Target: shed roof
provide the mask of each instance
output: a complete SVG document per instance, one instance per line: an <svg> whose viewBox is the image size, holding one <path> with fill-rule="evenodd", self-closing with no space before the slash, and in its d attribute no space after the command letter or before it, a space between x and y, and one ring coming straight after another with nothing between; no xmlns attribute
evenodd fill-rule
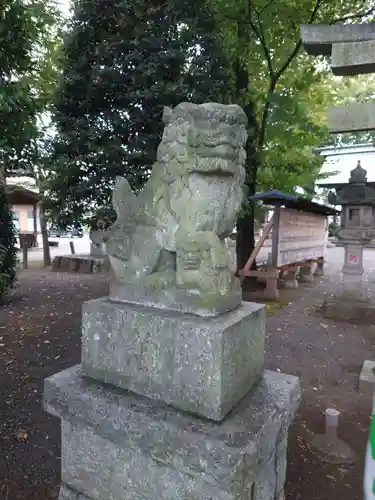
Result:
<svg viewBox="0 0 375 500"><path fill-rule="evenodd" d="M268 191L269 192L257 193L249 199L259 200L268 205L275 205L279 204L285 207L305 212L318 214L324 216L333 215L337 215L340 213L332 207L314 202L300 196L281 192L276 190Z"/></svg>
<svg viewBox="0 0 375 500"><path fill-rule="evenodd" d="M40 199L39 194L26 188L22 186L16 185L6 185L5 189L8 196L11 204L29 204L33 205L37 203Z"/></svg>

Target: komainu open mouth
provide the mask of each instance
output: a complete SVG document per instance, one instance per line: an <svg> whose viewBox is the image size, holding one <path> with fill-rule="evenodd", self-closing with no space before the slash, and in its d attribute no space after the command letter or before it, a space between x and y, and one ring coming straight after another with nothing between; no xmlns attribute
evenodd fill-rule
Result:
<svg viewBox="0 0 375 500"><path fill-rule="evenodd" d="M205 177L234 177L234 173L228 170L220 169L216 169L214 170L194 170L193 174L194 173Z"/></svg>

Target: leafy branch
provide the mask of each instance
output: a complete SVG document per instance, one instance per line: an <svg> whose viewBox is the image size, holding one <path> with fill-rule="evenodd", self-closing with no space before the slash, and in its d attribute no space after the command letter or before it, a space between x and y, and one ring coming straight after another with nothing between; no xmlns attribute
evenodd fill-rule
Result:
<svg viewBox="0 0 375 500"><path fill-rule="evenodd" d="M338 23L342 23L346 21L354 20L358 19L362 19L375 13L375 4L367 10L363 12L360 12L356 14L350 14L336 19L330 22L329 25L337 24Z"/></svg>
<svg viewBox="0 0 375 500"><path fill-rule="evenodd" d="M269 114L270 110L271 102L271 97L274 93L276 87L281 77L288 68L297 55L302 46L302 42L301 38L299 38L294 48L284 63L281 67L276 73L272 72L270 75L270 84L268 89L266 101L264 106L261 120L260 131L258 138L258 155L262 152L266 136L266 131ZM316 0L314 8L310 16L308 23L311 24L315 19L324 0ZM248 1L251 3L251 0Z"/></svg>
<svg viewBox="0 0 375 500"><path fill-rule="evenodd" d="M255 7L252 0L248 0L248 18L249 24L255 34L260 42L263 51L266 59L270 76L271 82L274 77L274 73L271 55L269 48L266 41L265 34L260 18L260 13ZM257 25L253 19L253 11L257 18ZM268 7L273 2L268 2Z"/></svg>

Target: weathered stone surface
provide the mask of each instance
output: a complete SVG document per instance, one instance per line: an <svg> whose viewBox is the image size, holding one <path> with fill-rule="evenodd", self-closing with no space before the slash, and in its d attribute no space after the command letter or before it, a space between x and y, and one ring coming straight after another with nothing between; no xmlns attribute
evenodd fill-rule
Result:
<svg viewBox="0 0 375 500"><path fill-rule="evenodd" d="M98 246L92 243L90 245L90 255L96 257L104 257L105 254L104 254L102 249Z"/></svg>
<svg viewBox="0 0 375 500"><path fill-rule="evenodd" d="M364 103L351 104L343 107L331 108L328 111L328 125L330 133L336 133L359 132L375 130L375 102L370 102Z"/></svg>
<svg viewBox="0 0 375 500"><path fill-rule="evenodd" d="M279 494L283 493L284 489L285 479L286 481L287 461L287 447L288 439L287 428L283 436L281 433L281 437L276 447L275 458L276 480L276 493ZM278 498L276 494L276 499Z"/></svg>
<svg viewBox="0 0 375 500"><path fill-rule="evenodd" d="M261 378L264 362L265 309L263 305L245 302L236 310L216 318L206 318L121 303L114 303L106 299L97 299L85 303L83 307L82 332L82 364L84 372L91 377L154 399L159 399L183 410L189 411L214 420L221 420L232 408Z"/></svg>
<svg viewBox="0 0 375 500"><path fill-rule="evenodd" d="M353 242L345 242L344 266L343 264L342 273L360 276L364 275L363 260L363 254L364 246L359 241L357 245Z"/></svg>
<svg viewBox="0 0 375 500"><path fill-rule="evenodd" d="M110 300L114 302L122 302L147 307L151 307L179 312L192 314L202 317L215 317L227 312L231 311L237 308L242 300L242 291L238 279L233 284L231 293L227 295L223 295L215 293L197 294L189 294L186 289L180 288L175 286L162 289L149 286L144 286L140 283L131 285L115 281L110 286Z"/></svg>
<svg viewBox="0 0 375 500"><path fill-rule="evenodd" d="M372 399L375 391L375 361L371 360L366 360L363 365L360 375L358 389L360 394L366 396L370 399Z"/></svg>
<svg viewBox="0 0 375 500"><path fill-rule="evenodd" d="M333 45L332 50L331 69L334 74L340 76L353 76L363 74L375 73L375 39L369 41L346 43L338 43Z"/></svg>
<svg viewBox="0 0 375 500"><path fill-rule="evenodd" d="M316 55L330 55L332 50L332 45L341 42L358 42L370 40L375 40L375 25L372 23L362 23L360 24L352 24L318 25L314 24L308 25L301 25L301 38L305 49L309 54Z"/></svg>
<svg viewBox="0 0 375 500"><path fill-rule="evenodd" d="M60 492L59 495L58 500L84 500L84 498L75 491L70 488L70 487L63 483L62 484L60 488Z"/></svg>
<svg viewBox="0 0 375 500"><path fill-rule="evenodd" d="M114 226L103 238L102 248L108 254L117 279L126 284L135 284L151 288L155 291L168 289L170 295L177 286L190 294L201 295L203 300L222 302L223 297L231 295L230 301L238 300L238 280L235 276L236 269L225 240L233 230L243 199L244 166L247 118L242 109L236 105L182 103L173 109L166 108L164 114L165 131L158 149L157 159L146 187L136 196L125 179L121 178L117 180L113 196L113 203L117 213L117 220Z"/></svg>
<svg viewBox="0 0 375 500"><path fill-rule="evenodd" d="M286 457L286 441L287 431L300 401L300 385L296 377L266 371L260 385L245 398L221 424L193 417L175 410L168 406L131 393L108 387L82 377L79 367L74 367L45 380L45 409L62 420L62 481L70 488L81 493L88 500L145 500L149 499L182 500L273 500L282 498L282 485L286 473L281 463Z"/></svg>

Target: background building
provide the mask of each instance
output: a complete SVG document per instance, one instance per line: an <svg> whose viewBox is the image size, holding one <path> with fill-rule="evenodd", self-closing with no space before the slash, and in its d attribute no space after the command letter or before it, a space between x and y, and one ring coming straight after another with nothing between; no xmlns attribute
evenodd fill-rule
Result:
<svg viewBox="0 0 375 500"><path fill-rule="evenodd" d="M34 246L36 246L38 241L38 234L40 234L39 209L39 199L38 190L33 180L27 178L17 177L7 179L6 189L14 216L14 221L17 231L21 234L27 234L35 236Z"/></svg>

